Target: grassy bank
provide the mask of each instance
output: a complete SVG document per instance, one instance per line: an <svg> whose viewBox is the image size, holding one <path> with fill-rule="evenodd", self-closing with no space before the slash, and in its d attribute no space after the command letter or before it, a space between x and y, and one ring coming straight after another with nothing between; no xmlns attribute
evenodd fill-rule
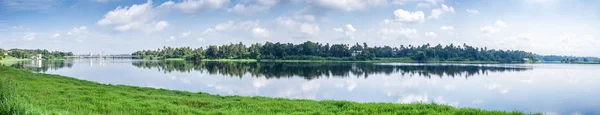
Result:
<svg viewBox="0 0 600 115"><path fill-rule="evenodd" d="M278 98L233 96L222 96L203 93L195 93L180 91L129 86L119 85L108 85L56 75L42 74L33 73L25 70L21 70L8 67L0 66L0 89L1 93L0 98L1 102L0 114L523 114L519 112L492 111L469 108L455 108L450 106L434 104L402 104L380 103L360 103L344 101L327 101L297 100Z"/></svg>

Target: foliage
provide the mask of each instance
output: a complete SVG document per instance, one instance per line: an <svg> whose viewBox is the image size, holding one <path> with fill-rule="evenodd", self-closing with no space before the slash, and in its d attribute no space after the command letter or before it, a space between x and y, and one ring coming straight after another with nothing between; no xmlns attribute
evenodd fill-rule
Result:
<svg viewBox="0 0 600 115"><path fill-rule="evenodd" d="M518 115L523 113L514 111L510 112L469 108L457 108L445 105L420 103L410 104L375 103L362 103L343 101L322 101L291 99L259 97L231 96L222 96L203 93L196 93L181 91L138 87L119 85L109 85L56 75L43 74L39 74L7 67L0 67L0 76L4 79L12 80L15 83L7 84L5 80L0 84L2 88L7 87L16 91L14 97L20 100L7 100L8 105L18 107L22 107L25 109L13 109L19 111L2 113L3 114L94 114L236 114L234 115L243 114L499 114L511 114ZM0 90L4 95L6 90Z"/></svg>
<svg viewBox="0 0 600 115"><path fill-rule="evenodd" d="M37 56L37 54L41 54L43 59L52 59L63 58L66 56L71 56L74 54L71 52L66 52L54 51L50 51L43 49L14 49L6 50L0 49L0 58L1 60L4 56L4 52L5 53L9 54L7 55L16 58L24 59L26 58L30 58L33 56Z"/></svg>
<svg viewBox="0 0 600 115"><path fill-rule="evenodd" d="M372 60L378 58L411 58L416 61L423 62L430 60L445 61L495 61L503 63L524 63L528 58L534 61L537 59L535 54L528 52L514 50L489 50L486 48L480 48L474 47L464 44L461 46L456 46L452 44L445 46L440 45L432 46L428 44L420 46L414 46L410 45L406 47L402 45L399 47L381 46L370 47L365 43L351 46L347 44L323 44L308 41L300 44L284 43L278 43L267 42L263 44L253 44L247 48L243 43L233 44L228 44L219 46L213 45L209 46L205 49L201 48L196 49L192 49L188 47L179 48L163 47L162 49L137 51L131 54L140 56L144 59L156 59L179 58L184 58L188 60L215 59L256 59L293 60L326 60L330 58L348 60Z"/></svg>
<svg viewBox="0 0 600 115"><path fill-rule="evenodd" d="M550 55L546 55L544 56L540 55L536 57L540 60L547 62L558 62L560 61L562 63L589 63L600 62L600 58L596 57L584 57L570 56L566 56Z"/></svg>

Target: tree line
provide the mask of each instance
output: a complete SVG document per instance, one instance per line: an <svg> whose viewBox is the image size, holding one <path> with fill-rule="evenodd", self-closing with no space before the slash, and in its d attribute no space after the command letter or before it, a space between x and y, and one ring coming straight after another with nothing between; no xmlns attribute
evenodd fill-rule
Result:
<svg viewBox="0 0 600 115"><path fill-rule="evenodd" d="M33 56L37 56L37 54L41 54L43 59L50 59L63 58L66 56L71 56L74 54L71 52L67 52L53 51L49 51L45 49L10 49L8 50L0 49L0 59L2 59L10 56L11 57L23 59L27 58L31 58Z"/></svg>
<svg viewBox="0 0 600 115"><path fill-rule="evenodd" d="M263 44L258 43L247 46L242 43L219 45L211 45L205 48L203 47L197 48L183 47L179 48L165 47L154 50L147 50L137 51L132 54L144 59L151 59L156 60L172 58L182 58L188 60L217 59L270 59L293 60L370 60L380 58L409 58L413 60L421 62L428 61L495 61L503 63L522 63L528 61L537 61L536 54L528 52L516 50L499 50L475 47L466 44L460 45L456 45L452 44L443 46L439 44L434 46L427 44L417 46L407 45L409 46L400 45L399 47L383 46L377 46L371 47L366 43L361 44L357 43L353 45L345 44L325 44L308 41L300 44L286 43L279 43L267 42Z"/></svg>
<svg viewBox="0 0 600 115"><path fill-rule="evenodd" d="M551 55L547 55L543 56L541 55L537 57L542 61L549 62L558 62L560 61L562 63L569 63L586 62L600 62L600 58L596 57L585 57L569 56L565 56Z"/></svg>

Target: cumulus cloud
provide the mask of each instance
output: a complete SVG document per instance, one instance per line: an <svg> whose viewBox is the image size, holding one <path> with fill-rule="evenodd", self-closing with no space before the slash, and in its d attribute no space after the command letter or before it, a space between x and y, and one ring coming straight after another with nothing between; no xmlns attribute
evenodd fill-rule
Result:
<svg viewBox="0 0 600 115"><path fill-rule="evenodd" d="M453 7L450 7L444 4L442 4L442 7L437 9L433 9L431 12L431 15L427 18L430 19L439 19L440 16L446 13L453 13L455 12Z"/></svg>
<svg viewBox="0 0 600 115"><path fill-rule="evenodd" d="M346 38L354 39L355 37L354 38L354 34L357 30L353 27L354 26L350 24L346 24L344 28L334 28L332 29L336 32L343 33L343 37L348 37Z"/></svg>
<svg viewBox="0 0 600 115"><path fill-rule="evenodd" d="M497 20L494 25L494 26L501 27L506 27L507 26L506 23L500 20Z"/></svg>
<svg viewBox="0 0 600 115"><path fill-rule="evenodd" d="M297 16L293 18L287 17L278 17L276 20L278 24L279 25L289 29L296 30L300 30L298 31L304 35L302 36L313 36L319 33L320 29L318 25L314 23L311 22L313 21L308 14L309 18L305 17L306 15L304 16Z"/></svg>
<svg viewBox="0 0 600 115"><path fill-rule="evenodd" d="M271 36L271 31L264 28L258 27L256 27L252 29L253 36L259 38L266 38Z"/></svg>
<svg viewBox="0 0 600 115"><path fill-rule="evenodd" d="M97 22L98 25L103 26L114 26L114 30L121 32L134 31L150 32L161 31L166 28L169 24L165 21L152 21L155 15L153 6L152 5L152 1L149 1L143 4L135 4L131 6L122 7L118 7L115 9L105 14L103 18Z"/></svg>
<svg viewBox="0 0 600 115"><path fill-rule="evenodd" d="M31 28L26 26L20 25L18 26L13 26L12 29L17 30L30 30Z"/></svg>
<svg viewBox="0 0 600 115"><path fill-rule="evenodd" d="M61 36L59 33L56 33L52 35L51 38L57 38Z"/></svg>
<svg viewBox="0 0 600 115"><path fill-rule="evenodd" d="M37 34L35 33L29 33L23 36L23 40L30 41L30 40L34 40L35 39Z"/></svg>
<svg viewBox="0 0 600 115"><path fill-rule="evenodd" d="M436 5L440 3L442 3L446 0L390 0L392 4L403 4L401 5L411 2L419 2L419 4L428 4L430 6L432 5Z"/></svg>
<svg viewBox="0 0 600 115"><path fill-rule="evenodd" d="M263 38L270 37L272 32L266 28L260 27L259 22L258 20L252 21L247 20L249 21L227 21L216 25L212 28L208 28L202 33L205 34L216 32L224 32L224 31L228 32L239 31L248 33L248 32L252 34L253 37L259 38Z"/></svg>
<svg viewBox="0 0 600 115"><path fill-rule="evenodd" d="M438 35L436 33L432 32L425 32L425 34L424 35L428 37L435 37Z"/></svg>
<svg viewBox="0 0 600 115"><path fill-rule="evenodd" d="M170 42L176 40L176 37L174 36L169 36L166 41L166 42Z"/></svg>
<svg viewBox="0 0 600 115"><path fill-rule="evenodd" d="M67 35L76 35L85 34L89 32L87 27L85 26L81 26L79 27L75 27L71 29L71 30L67 32Z"/></svg>
<svg viewBox="0 0 600 115"><path fill-rule="evenodd" d="M340 10L344 11L348 11L363 10L369 7L374 6L378 6L387 4L387 0L308 0L307 2L310 4L325 8L332 9Z"/></svg>
<svg viewBox="0 0 600 115"><path fill-rule="evenodd" d="M486 35L494 34L495 33L499 31L501 27L502 28L507 26L507 24L506 23L500 20L498 20L493 24L495 25L485 26L481 27L480 30L480 31Z"/></svg>
<svg viewBox="0 0 600 115"><path fill-rule="evenodd" d="M440 30L446 31L450 31L455 29L453 28L455 27L451 26L444 25L440 27Z"/></svg>
<svg viewBox="0 0 600 115"><path fill-rule="evenodd" d="M188 37L191 33L191 31L189 31L181 33L180 38L184 38Z"/></svg>
<svg viewBox="0 0 600 115"><path fill-rule="evenodd" d="M215 25L215 26L213 29L217 31L225 31L242 30L250 30L256 27L259 27L259 22L258 20L254 21L244 21L238 22L240 21L233 21L231 20L229 21Z"/></svg>
<svg viewBox="0 0 600 115"><path fill-rule="evenodd" d="M466 12L472 14L479 14L479 11L477 10L470 9L466 9Z"/></svg>
<svg viewBox="0 0 600 115"><path fill-rule="evenodd" d="M249 1L251 0L244 0L246 1L241 1L241 3L237 3L236 5L231 8L228 9L229 12L233 12L244 15L248 15L260 12L263 12L268 10L272 7L278 4L280 2L277 0L255 0Z"/></svg>
<svg viewBox="0 0 600 115"><path fill-rule="evenodd" d="M213 10L225 7L226 6L230 3L230 0L184 0L178 3L177 3L170 1L164 3L159 6L159 8L177 9L185 13L194 13L202 11L206 11Z"/></svg>
<svg viewBox="0 0 600 115"><path fill-rule="evenodd" d="M318 25L315 24L303 23L300 26L300 30L301 32L306 34L309 35L316 35L320 30L318 26Z"/></svg>
<svg viewBox="0 0 600 115"><path fill-rule="evenodd" d="M376 32L382 39L397 38L405 37L408 38L417 36L417 31L416 29L402 28L382 28L378 30L376 30Z"/></svg>
<svg viewBox="0 0 600 115"><path fill-rule="evenodd" d="M393 12L394 16L394 17L393 21L398 22L406 22L411 23L420 22L424 22L425 16L423 12L421 11L409 12L411 11L406 11L402 9L398 9Z"/></svg>

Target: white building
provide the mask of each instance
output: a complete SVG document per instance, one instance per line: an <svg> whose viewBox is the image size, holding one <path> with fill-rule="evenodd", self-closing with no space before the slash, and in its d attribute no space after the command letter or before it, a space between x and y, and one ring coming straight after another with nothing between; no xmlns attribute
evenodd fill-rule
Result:
<svg viewBox="0 0 600 115"><path fill-rule="evenodd" d="M31 59L34 60L42 60L42 54L37 54L36 56L32 56Z"/></svg>
<svg viewBox="0 0 600 115"><path fill-rule="evenodd" d="M352 57L358 56L358 55L362 54L362 51L355 51L351 53Z"/></svg>

